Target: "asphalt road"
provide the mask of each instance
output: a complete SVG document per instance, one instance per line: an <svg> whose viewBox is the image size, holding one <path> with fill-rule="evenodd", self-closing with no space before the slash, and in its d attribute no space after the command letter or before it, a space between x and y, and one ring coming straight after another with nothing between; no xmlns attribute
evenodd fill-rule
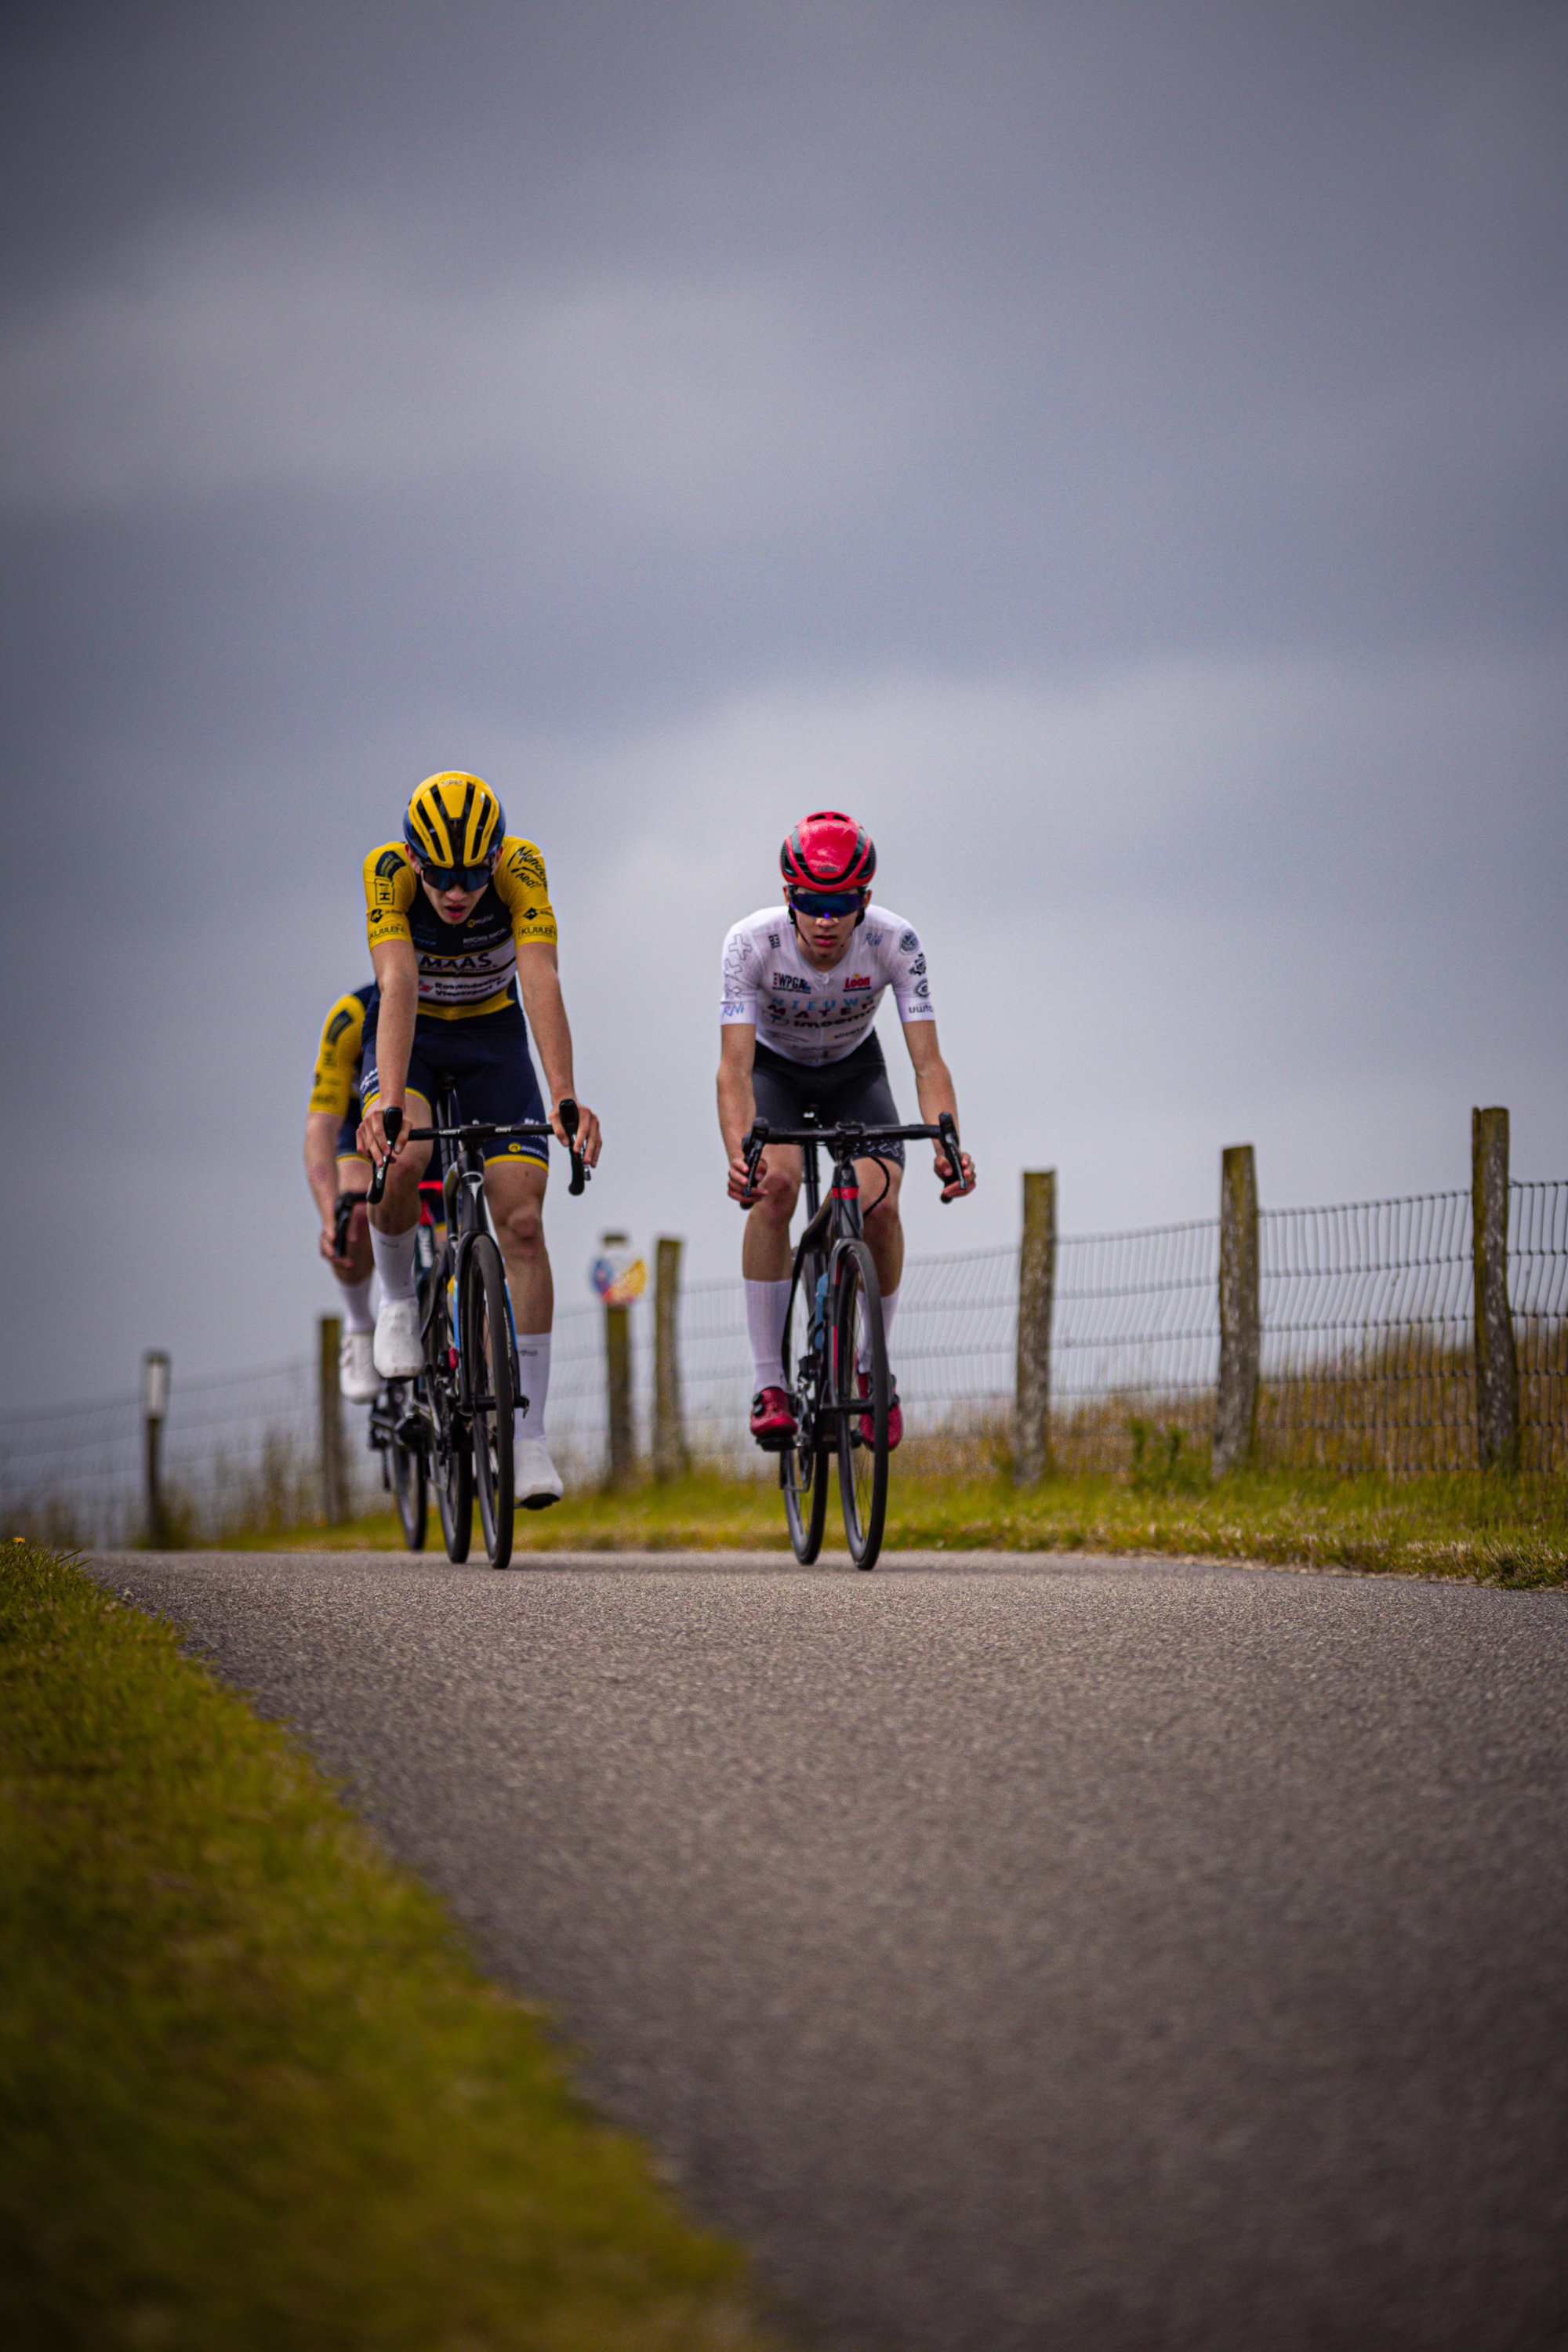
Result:
<svg viewBox="0 0 1568 2352"><path fill-rule="evenodd" d="M648 2134L695 2209L742 2237L818 2342L879 2352L1294 2352L1294 2347L1530 2347L1568 2345L1568 1595L1080 1557L892 1556L871 1576L755 1557L555 1557L505 1575L388 1555L134 1557L104 1567L115 1589L188 1620L196 1645L354 1783L384 1836L447 1893L500 1975L554 2006L600 2105Z"/></svg>

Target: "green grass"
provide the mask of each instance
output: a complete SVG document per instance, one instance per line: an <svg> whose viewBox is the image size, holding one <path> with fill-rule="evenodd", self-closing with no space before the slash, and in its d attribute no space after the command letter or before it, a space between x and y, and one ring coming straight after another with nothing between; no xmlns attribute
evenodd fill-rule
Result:
<svg viewBox="0 0 1568 2352"><path fill-rule="evenodd" d="M1468 1578L1512 1585L1562 1584L1568 1580L1568 1478L1560 1474L1511 1480L1470 1471L1403 1478L1303 1470L1256 1470L1212 1483L1201 1459L1160 1448L1158 1462L1130 1475L1079 1472L1050 1476L1032 1491L1016 1489L1005 1469L986 1465L984 1447L952 1448L944 1459L931 1446L893 1456L886 1548L995 1548L1036 1550L1154 1551L1311 1567ZM518 1552L560 1549L788 1549L777 1487L703 1472L662 1487L647 1483L629 1495L574 1494L549 1512L518 1517ZM403 1548L395 1518L377 1516L344 1528L253 1538L299 1548ZM843 1544L836 1488L830 1491L827 1548ZM432 1510L429 1545L440 1554L439 1528Z"/></svg>
<svg viewBox="0 0 1568 2352"><path fill-rule="evenodd" d="M179 1652L174 1630L118 1604L68 1560L20 1544L0 1553L0 2248L6 2344L32 2347L377 2347L377 2352L538 2347L538 2352L737 2352L763 2344L742 2255L681 2218L636 2142L596 2121L573 2093L538 2016L481 1977L437 1898L393 1865L289 1741Z"/></svg>

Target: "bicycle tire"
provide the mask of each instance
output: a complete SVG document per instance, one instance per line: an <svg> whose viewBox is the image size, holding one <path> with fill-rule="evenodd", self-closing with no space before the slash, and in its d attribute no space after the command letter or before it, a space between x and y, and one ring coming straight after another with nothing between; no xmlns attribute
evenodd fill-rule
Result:
<svg viewBox="0 0 1568 2352"><path fill-rule="evenodd" d="M471 1540L473 1500L472 1452L468 1432L453 1402L456 1374L451 1360L446 1285L438 1266L434 1281L430 1312L426 1327L426 1379L435 1428L435 1448L431 1467L447 1559L457 1565L467 1560Z"/></svg>
<svg viewBox="0 0 1568 2352"><path fill-rule="evenodd" d="M823 1441L819 1410L822 1361L811 1349L810 1322L824 1262L815 1256L804 1268L792 1294L782 1357L785 1386L795 1399L800 1432L796 1442L784 1448L779 1456L779 1475L792 1548L798 1561L808 1566L817 1559L824 1537L827 1493L827 1449Z"/></svg>
<svg viewBox="0 0 1568 2352"><path fill-rule="evenodd" d="M395 1417L403 1409L401 1383L393 1391L391 1409L395 1417L394 1433L389 1437L385 1459L407 1550L417 1553L425 1549L428 1515L428 1483L424 1445L404 1445L395 1433Z"/></svg>
<svg viewBox="0 0 1568 2352"><path fill-rule="evenodd" d="M834 1318L831 1372L834 1420L837 1428L840 1495L848 1549L858 1570L871 1570L879 1555L884 1530L888 1478L889 1372L879 1282L868 1245L859 1238L842 1243L836 1254L832 1294ZM868 1392L861 1397L857 1376L862 1322L868 1360ZM862 1423L871 1421L869 1443L862 1436Z"/></svg>
<svg viewBox="0 0 1568 2352"><path fill-rule="evenodd" d="M503 1270L498 1246L489 1234L479 1234L472 1242L465 1258L460 1305L462 1353L468 1384L474 1476L486 1554L493 1569L503 1570L510 1564L513 1541L513 1401L510 1365L510 1328Z"/></svg>

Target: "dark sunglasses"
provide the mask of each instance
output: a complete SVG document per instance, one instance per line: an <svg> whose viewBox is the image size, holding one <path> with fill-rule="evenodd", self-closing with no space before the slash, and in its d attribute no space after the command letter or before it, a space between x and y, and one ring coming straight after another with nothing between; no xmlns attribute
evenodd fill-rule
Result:
<svg viewBox="0 0 1568 2352"><path fill-rule="evenodd" d="M791 894L790 903L796 914L816 919L833 919L862 909L863 900L859 891L826 892L811 892L795 889Z"/></svg>
<svg viewBox="0 0 1568 2352"><path fill-rule="evenodd" d="M422 862L420 866L421 877L438 892L460 889L467 892L482 889L491 877L491 865L446 866Z"/></svg>

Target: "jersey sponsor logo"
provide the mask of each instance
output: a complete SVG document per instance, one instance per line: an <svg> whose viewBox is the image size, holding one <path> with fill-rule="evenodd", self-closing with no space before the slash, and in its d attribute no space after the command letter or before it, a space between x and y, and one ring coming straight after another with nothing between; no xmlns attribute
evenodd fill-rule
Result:
<svg viewBox="0 0 1568 2352"><path fill-rule="evenodd" d="M922 979L917 984L912 992L916 998L922 999L928 998L930 994L929 981Z"/></svg>
<svg viewBox="0 0 1568 2352"><path fill-rule="evenodd" d="M898 944L900 952L908 954L918 951L920 944L917 933L912 929L906 929L900 935Z"/></svg>
<svg viewBox="0 0 1568 2352"><path fill-rule="evenodd" d="M343 1033L351 1025L352 1016L346 1012L340 1012L330 1024L327 1032L327 1043L334 1045Z"/></svg>
<svg viewBox="0 0 1568 2352"><path fill-rule="evenodd" d="M374 870L377 875L389 880L403 869L406 862L402 853L395 849L388 849L378 858Z"/></svg>
<svg viewBox="0 0 1568 2352"><path fill-rule="evenodd" d="M910 967L911 975L917 979L922 977L927 972L927 963L923 954L918 956Z"/></svg>
<svg viewBox="0 0 1568 2352"><path fill-rule="evenodd" d="M745 1010L744 1003L736 1000L724 1000L721 1004L721 1020L734 1020L742 1017Z"/></svg>
<svg viewBox="0 0 1568 2352"><path fill-rule="evenodd" d="M772 977L772 984L774 990L810 994L810 984L805 979L787 972L782 972L775 970Z"/></svg>
<svg viewBox="0 0 1568 2352"><path fill-rule="evenodd" d="M395 910L391 908L379 905L369 910L369 921L372 926L377 926L395 919Z"/></svg>
<svg viewBox="0 0 1568 2352"><path fill-rule="evenodd" d="M541 856L526 846L520 846L508 861L509 869L542 893L547 887L545 871Z"/></svg>
<svg viewBox="0 0 1568 2352"><path fill-rule="evenodd" d="M846 992L869 989L871 983L869 975L852 975L847 979L844 984Z"/></svg>
<svg viewBox="0 0 1568 2352"><path fill-rule="evenodd" d="M777 950L781 943L781 935L776 929L769 932L767 936L770 948Z"/></svg>

